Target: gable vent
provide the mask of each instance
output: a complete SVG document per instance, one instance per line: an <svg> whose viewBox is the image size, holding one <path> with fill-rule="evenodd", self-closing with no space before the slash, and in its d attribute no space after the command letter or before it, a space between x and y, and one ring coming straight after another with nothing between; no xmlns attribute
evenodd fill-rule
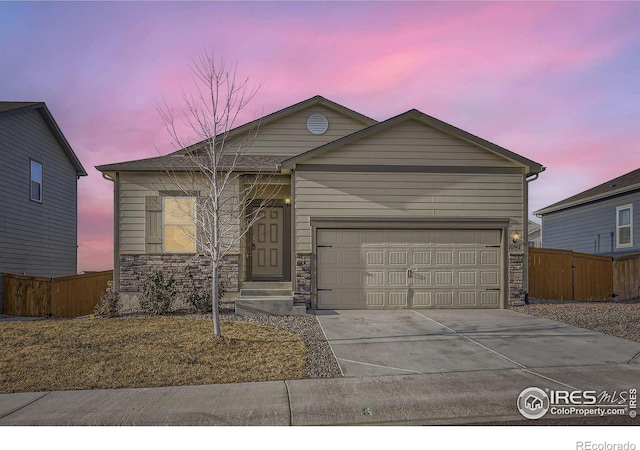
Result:
<svg viewBox="0 0 640 450"><path fill-rule="evenodd" d="M313 114L308 118L307 123L307 127L310 132L316 135L320 135L326 132L328 128L328 119L324 115L320 114Z"/></svg>

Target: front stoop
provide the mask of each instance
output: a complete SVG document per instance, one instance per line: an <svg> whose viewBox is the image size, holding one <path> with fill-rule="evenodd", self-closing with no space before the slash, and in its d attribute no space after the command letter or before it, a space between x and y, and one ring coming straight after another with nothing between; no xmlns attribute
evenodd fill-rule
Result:
<svg viewBox="0 0 640 450"><path fill-rule="evenodd" d="M306 315L306 305L294 305L294 301L291 282L244 282L240 291L240 295L236 301L235 306L236 314L248 316L265 315L283 316L290 315Z"/></svg>

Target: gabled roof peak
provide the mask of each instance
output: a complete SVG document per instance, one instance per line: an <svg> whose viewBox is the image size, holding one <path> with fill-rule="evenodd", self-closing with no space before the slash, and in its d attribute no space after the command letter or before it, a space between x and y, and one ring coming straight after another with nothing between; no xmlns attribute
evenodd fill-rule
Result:
<svg viewBox="0 0 640 450"><path fill-rule="evenodd" d="M505 158L515 161L528 167L529 169L527 176L539 173L545 170L545 167L534 161L528 159L511 151L492 143L426 114L416 109L410 109L410 110L351 134L299 155L290 158L282 162L282 168L294 168L296 164L313 157L318 156L332 150L365 137L369 136L408 120L416 120L447 134L466 141L472 144L486 149Z"/></svg>
<svg viewBox="0 0 640 450"><path fill-rule="evenodd" d="M0 117L36 109L40 111L41 116L52 132L68 158L75 168L77 176L88 176L81 163L44 102L8 102L0 101Z"/></svg>

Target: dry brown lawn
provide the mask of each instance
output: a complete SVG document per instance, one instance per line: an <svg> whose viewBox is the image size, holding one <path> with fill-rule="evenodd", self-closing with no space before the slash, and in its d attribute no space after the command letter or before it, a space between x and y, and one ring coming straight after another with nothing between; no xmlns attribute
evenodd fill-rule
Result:
<svg viewBox="0 0 640 450"><path fill-rule="evenodd" d="M190 385L295 379L305 378L306 347L301 338L280 328L259 326L241 322L222 322L223 339L214 339L211 320L184 318L149 318L82 320L56 320L0 323L0 393L63 390Z"/></svg>

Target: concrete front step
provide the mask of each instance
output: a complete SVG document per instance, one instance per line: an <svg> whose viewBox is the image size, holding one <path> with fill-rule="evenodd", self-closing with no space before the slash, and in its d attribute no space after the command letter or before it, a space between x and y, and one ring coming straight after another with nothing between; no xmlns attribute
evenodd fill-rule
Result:
<svg viewBox="0 0 640 450"><path fill-rule="evenodd" d="M244 281L246 282L242 282L241 288L244 289L287 289L292 290L292 282L272 282L256 281L250 282Z"/></svg>
<svg viewBox="0 0 640 450"><path fill-rule="evenodd" d="M292 296L286 297L279 297L275 296L269 297L246 297L240 296L235 303L235 311L237 315L252 316L258 316L262 315L273 316L300 315L306 315L306 305L294 305Z"/></svg>
<svg viewBox="0 0 640 450"><path fill-rule="evenodd" d="M260 289L247 289L243 287L240 292L240 297L289 297L293 296L291 288L285 289L268 289L264 288Z"/></svg>
<svg viewBox="0 0 640 450"><path fill-rule="evenodd" d="M257 282L243 282L241 287L240 294L236 301L236 313L240 315L306 315L306 305L294 305L292 286L292 282Z"/></svg>

